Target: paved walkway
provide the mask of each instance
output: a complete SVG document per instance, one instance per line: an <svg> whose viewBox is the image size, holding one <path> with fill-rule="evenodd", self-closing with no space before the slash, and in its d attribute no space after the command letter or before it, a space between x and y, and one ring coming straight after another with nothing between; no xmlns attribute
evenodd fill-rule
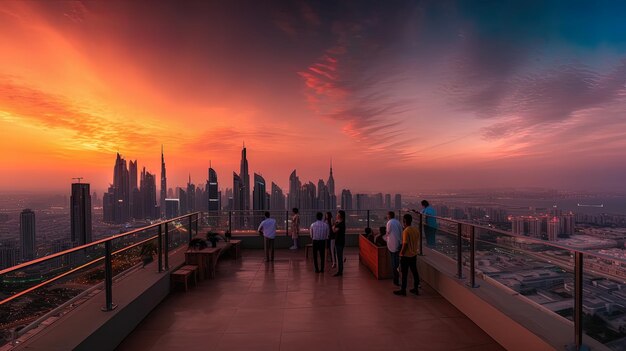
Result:
<svg viewBox="0 0 626 351"><path fill-rule="evenodd" d="M120 346L118 350L206 350L278 350L282 351L335 350L504 350L470 320L423 282L422 296L399 297L392 294L394 288L389 280L377 281L364 266L359 265L357 249L349 249L343 278L332 277L333 271L315 275L312 262L305 262L303 251L293 252L285 250L277 251L275 264L262 263L262 250L244 250L242 260L226 260L219 262L217 279L204 281L186 293L176 291L154 310Z"/></svg>

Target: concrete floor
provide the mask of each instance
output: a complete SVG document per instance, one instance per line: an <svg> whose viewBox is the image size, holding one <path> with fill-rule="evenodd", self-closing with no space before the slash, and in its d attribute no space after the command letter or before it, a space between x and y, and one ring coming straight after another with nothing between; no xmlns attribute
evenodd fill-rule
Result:
<svg viewBox="0 0 626 351"><path fill-rule="evenodd" d="M277 250L274 264L267 264L262 261L262 250L244 250L242 260L220 260L216 279L201 282L186 293L179 291L173 293L150 314L120 346L117 350L298 350L476 350L487 351L504 349L470 320L423 282L420 296L399 297L392 294L394 287L390 281L377 281L365 267L359 264L357 248L349 248L343 278L332 277L332 272L314 274L312 261L305 261L303 251Z"/></svg>

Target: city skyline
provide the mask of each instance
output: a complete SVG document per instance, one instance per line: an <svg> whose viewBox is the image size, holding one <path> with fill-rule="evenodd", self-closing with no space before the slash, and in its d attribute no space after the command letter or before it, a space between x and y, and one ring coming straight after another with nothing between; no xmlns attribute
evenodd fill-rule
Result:
<svg viewBox="0 0 626 351"><path fill-rule="evenodd" d="M20 151L6 154L6 169L0 176L0 190L64 190L69 179L80 175L94 184L107 184L104 174L115 151L132 156L153 172L159 170L158 147L165 143L170 182L182 185L190 172L195 180L205 174L209 158L220 175L238 168L233 155L244 140L251 145L256 171L285 189L284 174L296 167L303 178L313 179L331 156L342 181L358 191L411 192L455 188L540 186L561 189L604 191L622 190L625 122L621 115L626 107L624 26L620 26L626 4L531 4L503 1L480 7L452 2L404 2L394 7L362 2L322 4L313 2L232 4L188 2L184 7L168 3L147 7L142 1L113 4L93 2L6 2L0 9L0 25L4 49L0 58L0 148ZM163 33L163 22L176 24L177 31ZM47 174L47 182L38 182L39 173Z"/></svg>

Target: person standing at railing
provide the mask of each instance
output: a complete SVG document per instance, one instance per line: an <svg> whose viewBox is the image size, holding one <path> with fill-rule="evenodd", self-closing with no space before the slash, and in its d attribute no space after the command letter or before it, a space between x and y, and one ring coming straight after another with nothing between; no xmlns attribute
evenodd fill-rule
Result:
<svg viewBox="0 0 626 351"><path fill-rule="evenodd" d="M292 250L297 250L298 248L298 240L300 229L300 219L299 212L298 208L293 208L292 211L293 212L291 233L293 241L293 245L289 248Z"/></svg>
<svg viewBox="0 0 626 351"><path fill-rule="evenodd" d="M406 296L406 291L408 280L408 271L410 270L413 276L414 284L414 288L409 291L415 295L419 295L419 291L418 289L420 280L417 268L417 257L419 250L419 241L422 239L419 231L416 227L412 227L412 216L406 213L403 217L403 225L404 229L402 233L402 244L399 255L400 255L400 263L402 275L402 282L401 289L393 292L395 295Z"/></svg>
<svg viewBox="0 0 626 351"><path fill-rule="evenodd" d="M387 215L386 234L384 238L387 244L388 249L390 253L393 278L393 285L400 286L398 268L400 263L399 254L401 246L402 226L400 222L395 218L395 211L389 211Z"/></svg>
<svg viewBox="0 0 626 351"><path fill-rule="evenodd" d="M325 263L325 245L328 238L330 229L327 223L323 221L323 215L321 212L317 212L316 217L316 222L312 223L310 227L310 233L312 241L313 254L315 273L324 273ZM318 254L321 259L321 269L319 268L318 263Z"/></svg>
<svg viewBox="0 0 626 351"><path fill-rule="evenodd" d="M332 229L333 225L333 217L331 212L326 212L324 219L324 220L328 225L331 229L329 233L329 239L327 242L327 246L329 254L329 258L330 258L332 264L332 268L335 268L337 263L336 254L335 243L335 239L336 235Z"/></svg>
<svg viewBox="0 0 626 351"><path fill-rule="evenodd" d="M266 259L265 257L266 262L274 262L274 242L276 234L277 225L276 224L276 220L270 217L270 212L266 211L264 214L265 218L260 224L258 228L259 233L264 237L264 248Z"/></svg>
<svg viewBox="0 0 626 351"><path fill-rule="evenodd" d="M345 244L345 236L346 230L345 217L345 211L341 210L337 213L335 225L331 226L335 236L336 263L337 261L338 271L332 276L342 276L345 259L343 255Z"/></svg>
<svg viewBox="0 0 626 351"><path fill-rule="evenodd" d="M435 247L436 243L436 233L438 226L436 215L436 210L431 206L427 200L422 200L421 204L423 208L421 212L425 217L425 221L424 230L426 238L426 243L428 247Z"/></svg>

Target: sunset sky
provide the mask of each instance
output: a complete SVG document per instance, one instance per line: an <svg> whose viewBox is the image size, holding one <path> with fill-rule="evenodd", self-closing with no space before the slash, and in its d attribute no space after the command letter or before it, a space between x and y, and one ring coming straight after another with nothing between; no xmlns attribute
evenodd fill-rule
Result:
<svg viewBox="0 0 626 351"><path fill-rule="evenodd" d="M251 172L258 172L288 190L288 175L295 167L302 180L326 179L332 156L337 187L366 192L414 192L463 188L536 186L595 191L624 191L626 175L626 8L625 2L532 1L434 1L169 1L84 1L3 1L0 5L0 147L2 151L1 191L69 191L70 178L81 176L100 192L111 182L116 152L159 175L160 149L164 143L169 186L185 185L189 172L195 183L206 182L209 159L218 173L221 188L232 187L232 171L238 171L241 145L245 140Z"/></svg>

